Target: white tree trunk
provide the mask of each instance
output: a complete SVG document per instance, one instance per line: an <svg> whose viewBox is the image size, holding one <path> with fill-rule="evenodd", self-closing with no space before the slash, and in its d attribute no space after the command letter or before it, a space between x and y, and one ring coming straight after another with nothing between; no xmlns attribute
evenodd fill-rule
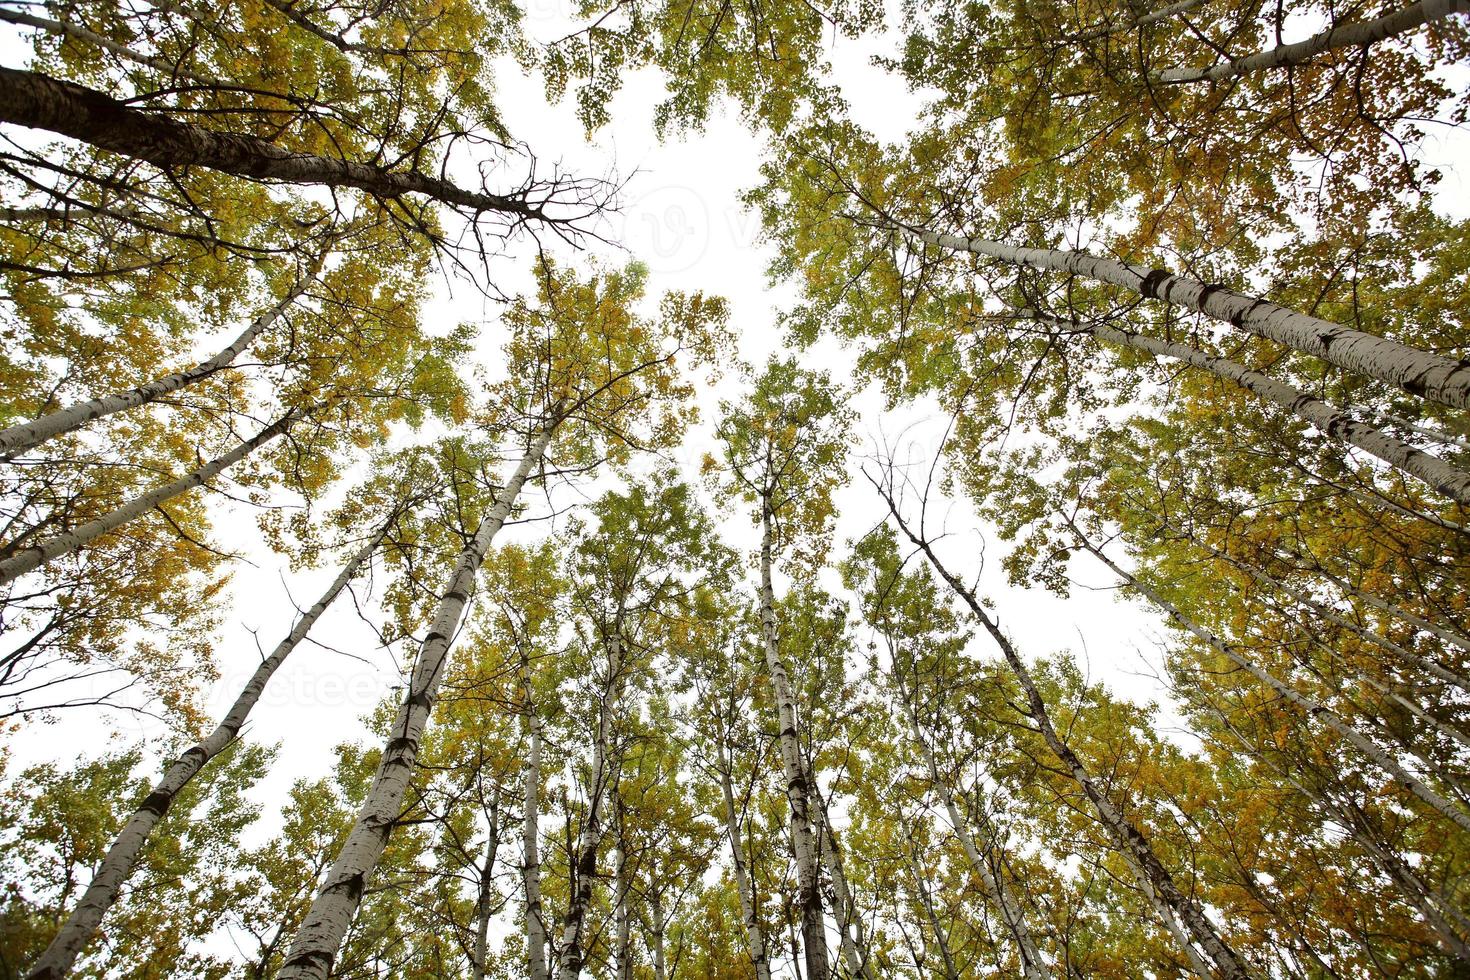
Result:
<svg viewBox="0 0 1470 980"><path fill-rule="evenodd" d="M840 849L823 803L819 795L813 805L813 812L817 822L817 832L820 842L820 856L832 883L835 915L839 932L840 951L852 980L876 980L861 922L844 870Z"/></svg>
<svg viewBox="0 0 1470 980"><path fill-rule="evenodd" d="M542 721L535 707L529 658L523 650L521 664L525 698L524 715L528 745L523 778L523 855L522 874L525 903L525 926L528 954L528 980L548 980L549 970L546 954L546 927L540 880L539 839L539 803L541 780Z"/></svg>
<svg viewBox="0 0 1470 980"><path fill-rule="evenodd" d="M829 974L816 848L810 812L810 791L796 728L795 707L789 678L779 650L775 618L775 602L772 578L772 516L768 503L763 502L762 537L760 564L760 612L764 653L776 700L779 727L778 740L786 783L786 794L790 807L793 844L798 876L798 900L802 913L803 952L807 970L806 980L826 980Z"/></svg>
<svg viewBox="0 0 1470 980"><path fill-rule="evenodd" d="M994 871L976 843L955 801L952 789L941 776L934 752L922 728L914 701L915 695L909 691L894 664L892 670L916 743L925 759L931 782L940 795L952 828L989 899L995 904L1017 948L1023 977L1027 980L1048 980L1053 974L1039 952L1023 910L1010 893L1009 887L999 869L1001 860ZM994 826L981 826L987 838L987 849L1001 847Z"/></svg>
<svg viewBox="0 0 1470 980"><path fill-rule="evenodd" d="M1166 69L1153 77L1157 81L1169 84L1225 80L1257 71L1299 65L1326 51L1347 47L1364 47L1444 18L1453 13L1470 10L1468 0L1421 0L1396 12L1368 21L1339 26L1320 33L1302 41L1241 57L1204 69L1180 68Z"/></svg>
<svg viewBox="0 0 1470 980"><path fill-rule="evenodd" d="M968 607L996 643L1025 694L1028 717L1086 797L1114 845L1134 870L1138 886L1187 955L1195 971L1208 980L1213 973L1230 980L1247 980L1253 973L1223 938L1201 908L1181 891L1170 873L1158 859L1147 837L1120 813L1102 791L1074 751L1060 738L1050 719L1049 711L1028 669L1009 640L970 590L941 563L928 541L912 532L901 516L896 501L884 494L895 523L903 534L924 553L933 568ZM1213 965L1213 971L1202 960L1200 949Z"/></svg>
<svg viewBox="0 0 1470 980"><path fill-rule="evenodd" d="M1309 562L1311 570L1321 575L1336 586L1345 594L1398 618L1404 622L1466 652L1470 652L1470 638L1422 618L1386 600L1355 588L1343 579L1328 570L1316 559L1288 549L1284 557ZM1470 682L1455 675L1446 678L1470 691Z"/></svg>
<svg viewBox="0 0 1470 980"><path fill-rule="evenodd" d="M449 646L466 608L478 569L528 477L544 457L559 420L555 416L538 433L458 561L415 664L406 695L395 719L373 782L351 830L293 942L278 976L282 980L324 980L330 974L337 952L361 902L367 879L379 862L400 813L404 798L415 772L420 743L435 702L448 657Z"/></svg>
<svg viewBox="0 0 1470 980"><path fill-rule="evenodd" d="M1470 407L1470 365L1296 311L1216 285L1127 262L1095 256L1087 252L1013 246L997 242L938 233L911 226L894 225L928 243L1042 270L1084 276L1125 288L1141 296L1196 311L1249 332L1322 359L1346 371L1381 380L1416 395L1457 407Z"/></svg>
<svg viewBox="0 0 1470 980"><path fill-rule="evenodd" d="M4 584L57 558L66 555L179 495L206 483L255 450L283 434L303 413L293 410L284 417L210 462L179 479L142 495L102 517L80 527L58 535L40 544L23 549L10 558L0 563L0 584Z"/></svg>
<svg viewBox="0 0 1470 980"><path fill-rule="evenodd" d="M613 727L621 694L623 672L621 618L613 624L606 641L609 673L599 705L597 724L592 748L591 783L588 788L587 810L571 861L575 887L569 899L562 932L559 980L578 980L584 964L583 936L593 897L593 888L597 871L597 852L603 836L602 810L613 778Z"/></svg>
<svg viewBox="0 0 1470 980"><path fill-rule="evenodd" d="M1081 327L1099 340L1185 362L1233 382L1304 420L1329 437L1364 450L1396 469L1426 483L1457 502L1470 505L1470 474L1383 432L1285 383L1226 358L1214 356L1191 346L1123 331L1106 324Z"/></svg>
<svg viewBox="0 0 1470 980"><path fill-rule="evenodd" d="M128 391L74 404L33 421L13 426L0 432L0 461L9 460L55 436L70 432L93 420L148 403L207 377L227 367L307 289L314 277L304 271L281 300L259 316L228 345L212 357L189 369L160 378Z"/></svg>
<svg viewBox="0 0 1470 980"><path fill-rule="evenodd" d="M1149 586L1121 568L1079 533L1078 542L1128 584L1160 608L1175 622L1287 700L1301 708L1310 716L1323 722L1416 796L1464 829L1470 832L1470 815L1410 773L1395 759L1329 708L1300 693L1257 665L1204 627L1198 624Z"/></svg>
<svg viewBox="0 0 1470 980"><path fill-rule="evenodd" d="M78 955L91 940L107 911L116 902L150 835L179 794L205 766L234 742L272 677L338 595L372 557L387 531L387 525L353 555L318 601L300 617L285 639L260 663L218 726L202 741L189 749L171 764L146 799L118 833L78 904L28 973L28 980L57 980L70 974Z"/></svg>
<svg viewBox="0 0 1470 980"><path fill-rule="evenodd" d="M485 980L489 947L489 931L492 914L493 874L500 844L500 810L501 790L497 787L489 815L488 835L485 856L480 871L476 911L476 925L471 963L471 980Z"/></svg>
<svg viewBox="0 0 1470 980"><path fill-rule="evenodd" d="M1130 30L1136 30L1188 12L1203 5L1206 0L1179 0L1158 10L1138 17L1122 25L1114 26L1102 25L1067 39L1071 43L1084 43L1106 36Z"/></svg>
<svg viewBox="0 0 1470 980"><path fill-rule="evenodd" d="M745 928L747 949L757 980L772 980L765 939L757 916L751 880L747 868L732 784L731 761L728 755L723 732L721 732L717 749L727 835L731 849L733 870Z"/></svg>

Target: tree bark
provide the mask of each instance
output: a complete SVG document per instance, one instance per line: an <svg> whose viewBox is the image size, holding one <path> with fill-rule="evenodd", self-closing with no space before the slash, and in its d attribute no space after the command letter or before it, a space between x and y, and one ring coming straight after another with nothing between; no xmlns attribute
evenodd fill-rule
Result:
<svg viewBox="0 0 1470 980"><path fill-rule="evenodd" d="M913 532L901 517L895 500L883 493L899 530L923 552L937 573L963 601L1001 649L1004 659L1023 690L1029 717L1054 755L1058 758L1086 797L1119 851L1134 869L1138 884L1168 929L1175 935L1197 972L1201 972L1201 958L1196 943L1221 977L1244 980L1253 974L1221 935L1196 902L1184 895L1154 852L1148 838L1125 817L1104 794L1075 752L1061 739L1051 721L1047 707L1027 667L1012 644L971 591L940 562L929 542Z"/></svg>
<svg viewBox="0 0 1470 980"><path fill-rule="evenodd" d="M1226 358L1214 356L1191 346L1141 335L1100 324L1092 326L1080 325L1087 333L1106 342L1185 362L1236 384L1296 415L1333 439L1362 449L1394 468L1425 483L1459 503L1470 505L1470 474L1383 432L1285 383Z"/></svg>
<svg viewBox="0 0 1470 980"><path fill-rule="evenodd" d="M541 779L541 748L543 723L535 707L529 656L523 648L521 658L522 680L524 691L524 716L528 746L523 778L523 855L522 874L525 903L525 926L528 954L528 980L549 980L549 969L546 956L546 928L540 882L539 837L539 803Z"/></svg>
<svg viewBox="0 0 1470 980"><path fill-rule="evenodd" d="M128 391L77 403L33 421L13 426L0 432L0 461L7 461L53 437L73 431L91 421L131 408L143 405L210 376L227 367L305 291L315 276L304 272L279 302L261 314L228 345L212 357L186 370L160 378Z"/></svg>
<svg viewBox="0 0 1470 980"><path fill-rule="evenodd" d="M778 739L786 782L786 794L790 808L792 839L798 875L798 904L801 910L803 951L807 980L826 980L830 972L827 956L824 920L816 849L810 812L810 790L797 736L794 701L788 675L779 651L775 619L775 601L772 580L772 512L768 501L763 501L762 538L760 561L760 612L764 653L776 700L779 728Z"/></svg>
<svg viewBox="0 0 1470 980"><path fill-rule="evenodd" d="M574 885L563 922L559 980L577 980L584 965L585 955L582 944L587 916L591 906L597 870L597 851L603 836L602 815L603 807L613 776L613 726L621 693L622 655L621 618L612 627L606 641L609 673L599 706L597 725L592 748L591 783L588 788L588 807L571 861Z"/></svg>
<svg viewBox="0 0 1470 980"><path fill-rule="evenodd" d="M861 922L846 877L839 846L819 794L813 808L817 823L820 856L832 883L835 915L839 931L840 950L852 980L876 980Z"/></svg>
<svg viewBox="0 0 1470 980"><path fill-rule="evenodd" d="M998 860L994 870L981 852L955 802L952 789L941 776L934 752L922 730L915 703L915 695L908 690L895 665L892 669L916 743L925 759L931 783L939 793L954 832L988 897L997 908L1017 948L1022 975L1027 980L1048 980L1053 973L1041 956L1023 911L1012 895L1000 868L1003 862ZM994 827L986 825L981 827L988 839L987 848L999 850L1000 844Z"/></svg>
<svg viewBox="0 0 1470 980"><path fill-rule="evenodd" d="M1216 285L1127 262L1100 257L1086 252L1012 246L997 242L938 233L895 223L896 227L928 243L1041 270L1084 276L1121 287L1148 299L1158 299L1170 305L1186 308L1323 360L1346 371L1381 380L1416 395L1456 407L1470 407L1470 365L1293 310Z"/></svg>
<svg viewBox="0 0 1470 980"><path fill-rule="evenodd" d="M448 659L449 645L463 615L479 567L530 474L544 457L560 418L555 414L539 431L477 531L460 556L418 656L405 698L398 712L372 784L350 832L294 940L278 975L281 980L326 980L343 939L359 907L368 878L381 858L415 771L421 740L429 719Z"/></svg>
<svg viewBox="0 0 1470 980"><path fill-rule="evenodd" d="M247 135L222 132L126 105L99 91L30 71L0 68L0 121L51 131L114 153L146 161L162 169L197 166L240 177L294 184L355 188L386 200L416 193L448 205L477 213L493 211L524 219L548 220L539 207L517 197L466 190L448 181L412 170L395 171L373 164L292 151L268 141Z"/></svg>
<svg viewBox="0 0 1470 980"><path fill-rule="evenodd" d="M70 553L177 496L206 483L257 449L286 432L304 414L293 409L279 420L210 462L183 477L140 496L107 514L80 527L58 535L40 544L22 549L0 564L0 584L4 584L57 558Z"/></svg>
<svg viewBox="0 0 1470 980"><path fill-rule="evenodd" d="M485 980L488 955L489 930L492 912L493 874L500 843L500 790L497 786L489 815L488 836L484 861L481 867L476 910L476 926L471 967L471 980Z"/></svg>
<svg viewBox="0 0 1470 980"><path fill-rule="evenodd" d="M1319 719L1416 796L1462 828L1470 832L1470 815L1410 773L1396 760L1331 709L1300 693L1259 666L1189 617L1149 586L1117 565L1082 535L1077 534L1078 542L1130 586L1165 612L1171 619L1281 696L1305 711L1309 716Z"/></svg>
<svg viewBox="0 0 1470 980"><path fill-rule="evenodd" d="M1385 39L1442 19L1453 13L1470 10L1470 4L1463 0L1422 0L1409 6L1373 20L1335 27L1304 40L1228 61L1209 68L1173 68L1157 73L1153 80L1168 84L1226 80L1258 71L1299 65L1324 52L1345 47L1365 48Z"/></svg>
<svg viewBox="0 0 1470 980"><path fill-rule="evenodd" d="M387 525L353 555L318 601L300 617L285 639L260 663L218 726L205 738L174 761L115 838L83 896L27 975L28 980L57 980L71 974L76 958L91 940L106 913L116 901L126 880L130 877L147 840L179 794L206 765L234 742L272 677L339 594L372 557L388 531Z"/></svg>
<svg viewBox="0 0 1470 980"><path fill-rule="evenodd" d="M721 732L717 749L726 828L731 850L733 870L746 934L747 948L757 980L772 980L765 940L756 912L751 879L746 864L732 784L731 768L732 764L727 751L723 732Z"/></svg>

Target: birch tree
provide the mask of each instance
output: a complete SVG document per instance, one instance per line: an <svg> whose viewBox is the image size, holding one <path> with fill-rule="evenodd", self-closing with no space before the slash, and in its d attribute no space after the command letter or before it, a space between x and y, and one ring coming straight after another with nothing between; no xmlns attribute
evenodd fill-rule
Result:
<svg viewBox="0 0 1470 980"><path fill-rule="evenodd" d="M680 353L696 365L717 355L717 335L724 315L723 304L698 297L666 296L658 322L638 318L629 308L641 295L642 281L637 269L580 283L543 266L541 307L522 304L511 312L512 337L507 354L512 377L495 392L500 419L517 418L526 426L524 453L460 556L413 667L407 690L366 801L280 971L282 977L326 976L361 899L363 889L392 832L447 662L450 641L469 601L477 570L525 482L548 461L589 465L602 455L615 460L626 459L633 445L654 445L677 436L682 427L689 381L672 366Z"/></svg>

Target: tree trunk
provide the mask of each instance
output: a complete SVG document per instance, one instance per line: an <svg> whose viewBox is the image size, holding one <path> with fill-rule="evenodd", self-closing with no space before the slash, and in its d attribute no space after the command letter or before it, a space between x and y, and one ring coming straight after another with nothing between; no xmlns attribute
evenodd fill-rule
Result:
<svg viewBox="0 0 1470 980"><path fill-rule="evenodd" d="M1368 21L1335 27L1304 40L1228 61L1206 69L1176 68L1156 73L1154 80L1168 84L1226 80L1258 71L1299 65L1324 52L1345 47L1366 48L1372 44L1444 18L1453 13L1470 10L1470 4L1463 0L1422 0L1396 12Z"/></svg>
<svg viewBox="0 0 1470 980"><path fill-rule="evenodd" d="M56 436L70 432L93 420L148 403L212 375L228 366L304 292L314 278L314 274L303 272L280 301L259 316L227 346L209 359L186 370L160 378L128 391L77 403L33 421L13 426L0 432L0 461L6 461Z"/></svg>
<svg viewBox="0 0 1470 980"><path fill-rule="evenodd" d="M1151 13L1145 14L1125 24L1117 27L1102 25L1067 39L1069 43L1078 44L1130 30L1136 30L1190 11L1203 5L1206 0L1179 0Z"/></svg>
<svg viewBox="0 0 1470 980"><path fill-rule="evenodd" d="M40 544L22 549L0 564L0 584L4 584L57 558L70 553L177 496L206 483L255 450L286 432L304 414L297 410L292 410L279 420L217 458L177 480L148 492L107 514L80 527L56 536Z"/></svg>
<svg viewBox="0 0 1470 980"><path fill-rule="evenodd" d="M817 822L820 856L832 882L835 915L839 931L840 951L852 980L876 980L862 926L845 874L840 848L819 793L813 809Z"/></svg>
<svg viewBox="0 0 1470 980"><path fill-rule="evenodd" d="M1025 695L1028 717L1034 723L1051 752L1056 755L1091 804L1100 822L1135 872L1138 884L1197 970L1208 978L1195 943L1205 954L1221 977L1240 980L1253 976L1246 965L1223 938L1200 907L1180 891L1171 874L1159 860L1146 836L1121 814L1101 790L1074 751L1062 741L1051 722L1049 712L1029 670L1009 640L968 588L942 565L928 541L911 531L897 510L896 501L884 494L894 519L902 533L925 554L933 568L970 609L997 644Z"/></svg>
<svg viewBox="0 0 1470 980"><path fill-rule="evenodd" d="M1084 276L1125 288L1143 297L1190 309L1326 361L1344 370L1380 380L1419 396L1460 408L1470 407L1470 365L1286 308L1270 302L1163 270L1096 256L1086 252L1014 246L982 239L971 239L894 224L930 244L1047 271Z"/></svg>
<svg viewBox="0 0 1470 980"><path fill-rule="evenodd" d="M810 790L796 730L795 707L787 671L779 652L774 609L775 601L772 580L772 513L768 502L763 502L762 539L760 565L760 610L764 653L776 699L779 725L778 738L786 781L786 795L790 806L792 839L798 875L798 902L802 917L803 956L808 980L827 980L829 970L816 848L810 812Z"/></svg>
<svg viewBox="0 0 1470 980"><path fill-rule="evenodd" d="M722 730L717 748L726 827L732 855L733 874L735 878L746 934L747 948L757 980L772 980L765 940L756 912L751 878L747 869L732 785L731 764Z"/></svg>
<svg viewBox="0 0 1470 980"><path fill-rule="evenodd" d="M265 140L246 135L221 132L123 104L100 91L30 71L0 68L0 121L54 132L116 154L143 160L163 169L198 166L240 177L302 185L357 188L381 199L395 199L408 194L421 194L442 203L476 213L494 211L525 219L547 220L539 207L520 197L465 190L445 180L415 171L392 171L378 165L292 151Z"/></svg>
<svg viewBox="0 0 1470 980"><path fill-rule="evenodd" d="M1317 718L1359 750L1364 755L1423 801L1465 830L1470 831L1470 816L1409 772L1396 760L1329 708L1302 694L1263 669L1188 616L1150 587L1122 569L1081 535L1077 534L1079 543L1129 585L1165 612L1171 619L1281 696L1305 711L1310 717Z"/></svg>
<svg viewBox="0 0 1470 980"><path fill-rule="evenodd" d="M485 980L488 955L489 930L492 912L493 880L494 867L500 843L500 790L497 786L489 815L488 837L484 862L481 867L476 911L476 924L471 970L472 980Z"/></svg>
<svg viewBox="0 0 1470 980"><path fill-rule="evenodd" d="M960 976L951 952L948 938L939 919L933 903L932 897L925 882L923 870L920 866L914 853L906 851L905 858L912 878L914 882L916 895L935 936L935 944L939 951L944 971L944 980L960 980Z"/></svg>
<svg viewBox="0 0 1470 980"><path fill-rule="evenodd" d="M118 833L88 887L68 919L27 974L28 980L57 980L70 974L76 959L94 935L103 917L119 896L122 887L134 869L147 839L179 794L205 766L233 743L276 670L306 637L311 628L377 549L389 529L386 524L371 540L354 554L318 601L300 617L286 638L260 663L218 726L202 741L189 749L171 764L146 799Z"/></svg>
<svg viewBox="0 0 1470 980"><path fill-rule="evenodd" d="M582 943L587 916L591 907L597 870L597 851L603 837L602 808L613 778L613 725L621 692L622 656L621 618L613 626L606 640L609 673L599 706L597 728L594 737L587 812L571 859L574 887L570 896L563 926L559 980L578 980L586 958Z"/></svg>
<svg viewBox="0 0 1470 980"><path fill-rule="evenodd" d="M931 783L939 793L954 832L987 896L997 908L1016 945L1023 977L1027 980L1046 980L1053 974L1039 952L1023 910L1015 900L1001 870L1004 861L998 860L994 869L981 852L955 802L952 789L941 776L934 752L922 730L913 693L908 691L895 664L892 670L916 742L925 759ZM1000 845L996 829L987 823L981 827L987 838L987 848L999 851Z"/></svg>
<svg viewBox="0 0 1470 980"><path fill-rule="evenodd" d="M495 536L507 518L523 484L544 457L559 420L559 411L538 433L458 561L416 661L407 694L396 716L370 790L325 882L309 910L278 974L279 980L324 980L330 974L337 952L361 902L367 879L379 862L400 813L404 797L415 772L420 743L434 705L448 657L449 645L464 613L477 572Z"/></svg>
<svg viewBox="0 0 1470 980"><path fill-rule="evenodd" d="M1309 562L1309 570L1321 575L1336 586L1345 594L1398 618L1404 622L1466 652L1470 652L1470 638L1424 619L1382 598L1361 591L1325 568L1319 560L1288 548L1283 556L1287 559ZM1461 678L1456 679L1453 675L1448 679L1470 691L1470 683Z"/></svg>
<svg viewBox="0 0 1470 980"><path fill-rule="evenodd" d="M615 791L614 797L617 844L615 857L614 888L614 906L616 949L615 980L632 980L633 974L631 930L631 917L629 905L630 885L628 874L628 855L624 821L625 815L621 795Z"/></svg>
<svg viewBox="0 0 1470 980"><path fill-rule="evenodd" d="M652 920L650 943L652 956L653 980L667 980L667 968L665 948L665 934L667 926L659 893L655 889L649 897ZM763 980L758 976L757 980Z"/></svg>
<svg viewBox="0 0 1470 980"><path fill-rule="evenodd" d="M541 748L543 723L535 707L529 656L523 648L521 655L522 682L524 689L524 716L528 746L523 778L523 856L522 873L525 903L525 926L528 955L528 980L549 980L549 970L546 955L546 928L540 881L539 840L539 799L541 780Z"/></svg>
<svg viewBox="0 0 1470 980"><path fill-rule="evenodd" d="M1182 361L1233 382L1304 420L1329 437L1364 450L1390 466L1425 483L1459 503L1470 505L1470 474L1383 432L1285 383L1226 358L1214 356L1191 346L1140 335L1101 324L1081 327L1099 340Z"/></svg>

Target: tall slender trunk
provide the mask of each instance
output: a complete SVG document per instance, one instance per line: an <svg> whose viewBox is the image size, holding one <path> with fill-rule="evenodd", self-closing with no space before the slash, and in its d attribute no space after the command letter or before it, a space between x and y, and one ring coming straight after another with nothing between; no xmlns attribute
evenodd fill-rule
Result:
<svg viewBox="0 0 1470 980"><path fill-rule="evenodd" d="M1132 866L1141 890L1179 942L1196 971L1208 976L1195 943L1222 977L1238 980L1251 977L1251 971L1215 928L1198 904L1183 893L1155 853L1148 838L1109 801L1075 752L1062 741L1051 721L1049 712L1030 672L1016 650L972 592L940 562L929 542L912 531L901 516L896 501L880 488L900 531L917 547L924 552L932 567L969 608L996 643L1025 696L1028 715L1052 753L1057 757L1088 800L1119 852Z"/></svg>
<svg viewBox="0 0 1470 980"><path fill-rule="evenodd" d="M190 368L152 381L131 390L74 404L30 422L18 424L0 432L0 461L8 460L56 436L70 432L93 420L148 403L210 376L229 366L254 340L260 333L270 327L306 290L314 278L314 272L304 270L280 301L259 315L229 344L212 357Z"/></svg>
<svg viewBox="0 0 1470 980"><path fill-rule="evenodd" d="M149 837L182 790L210 762L234 742L275 672L308 634L311 628L377 549L389 529L387 524L351 557L319 600L300 617L289 633L257 667L220 723L206 738L176 758L117 835L78 904L26 976L31 980L57 980L70 974L77 957L93 937L104 916L117 899L125 882L130 876Z"/></svg>
<svg viewBox="0 0 1470 980"><path fill-rule="evenodd" d="M409 785L415 773L419 749L447 663L450 642L463 616L479 567L527 479L545 455L559 421L559 408L541 429L460 556L418 655L406 695L393 723L375 777L352 828L294 940L278 975L281 980L323 980L328 977L343 939L359 907L368 878L380 860L398 818Z"/></svg>
<svg viewBox="0 0 1470 980"><path fill-rule="evenodd" d="M1226 358L1214 356L1191 346L1132 333L1101 324L1081 327L1095 337L1106 342L1185 362L1233 382L1304 420L1332 439L1360 448L1401 472L1420 480L1457 502L1470 505L1470 474L1354 418L1347 412L1336 409L1288 384Z"/></svg>
<svg viewBox="0 0 1470 980"><path fill-rule="evenodd" d="M1175 622L1287 700L1322 722L1360 751L1363 755L1417 796L1463 829L1470 830L1470 815L1406 770L1401 764L1331 709L1304 695L1266 671L1189 617L1148 585L1122 569L1078 532L1078 542L1130 586L1161 609Z"/></svg>
<svg viewBox="0 0 1470 980"><path fill-rule="evenodd" d="M652 925L650 943L652 956L653 980L667 980L667 967L665 947L665 934L667 927L660 895L655 889L649 898L650 910L652 918Z"/></svg>
<svg viewBox="0 0 1470 980"><path fill-rule="evenodd" d="M471 966L471 980L485 980L488 955L488 943L494 893L493 875L501 838L500 815L501 789L497 786L488 816L488 834L485 855L480 871L476 910L476 925Z"/></svg>
<svg viewBox="0 0 1470 980"><path fill-rule="evenodd" d="M1307 562L1309 569L1327 579L1345 594L1398 618L1404 622L1466 652L1470 652L1470 638L1422 618L1383 598L1361 591L1330 571L1315 557L1304 555L1293 549L1285 549L1284 558ZM1453 680L1470 691L1470 686L1463 679Z"/></svg>
<svg viewBox="0 0 1470 980"><path fill-rule="evenodd" d="M746 945L757 980L772 980L765 939L756 913L752 882L747 868L732 784L731 765L723 731L720 732L717 750L727 836L731 847L733 869L746 935Z"/></svg>
<svg viewBox="0 0 1470 980"><path fill-rule="evenodd" d="M1115 26L1101 25L1074 36L1066 38L1068 43L1078 44L1130 30L1136 30L1188 12L1203 5L1206 0L1179 0L1150 13L1138 17L1122 25Z"/></svg>
<svg viewBox="0 0 1470 980"><path fill-rule="evenodd" d="M182 477L137 497L107 514L80 527L55 536L39 544L22 549L0 564L0 584L4 584L55 559L77 550L107 533L146 513L171 499L206 483L234 464L287 431L304 413L293 409L279 420L220 456Z"/></svg>
<svg viewBox="0 0 1470 980"><path fill-rule="evenodd" d="M615 831L617 842L615 855L613 908L615 921L616 959L615 975L618 980L632 980L633 973L631 933L630 884L628 873L628 854L625 821L625 811L621 795L614 792Z"/></svg>
<svg viewBox="0 0 1470 980"><path fill-rule="evenodd" d="M1365 48L1377 42L1444 18L1453 13L1470 10L1470 4L1463 0L1422 0L1416 3L1373 20L1338 26L1301 41L1230 60L1209 68L1173 68L1157 73L1153 80L1169 84L1225 80L1258 71L1299 65L1326 51L1347 47Z"/></svg>
<svg viewBox="0 0 1470 980"><path fill-rule="evenodd" d="M1341 801L1299 779L1295 773L1285 769L1266 758L1220 709L1207 702L1205 707L1227 729L1248 755L1275 771L1277 775L1344 828L1350 837L1380 868L1406 899L1424 918L1441 942L1458 958L1470 962L1470 949L1448 920L1452 917L1466 934L1470 936L1470 917L1440 891L1429 886L1375 833L1365 812L1351 800ZM1315 951L1308 949L1309 956L1321 963Z"/></svg>
<svg viewBox="0 0 1470 980"><path fill-rule="evenodd" d="M1003 872L1003 860L997 860L994 867L985 859L955 801L952 788L941 776L933 749L924 733L918 716L914 693L908 690L895 663L891 669L909 720L915 742L924 756L932 785L938 792L945 807L951 826L987 896L997 908L1016 947L1021 963L1022 976L1029 980L1047 980L1053 973L1040 954L1024 912L1011 894ZM986 819L981 828L987 839L986 850L999 852L1001 845L995 828Z"/></svg>
<svg viewBox="0 0 1470 980"><path fill-rule="evenodd" d="M760 611L764 652L776 699L779 727L778 739L785 775L793 844L798 876L798 902L802 918L803 955L808 980L826 980L829 974L822 900L819 884L818 859L810 812L810 789L796 729L795 706L788 675L779 650L775 619L775 601L772 581L773 517L768 501L763 501L760 567Z"/></svg>
<svg viewBox="0 0 1470 980"><path fill-rule="evenodd" d="M620 616L610 630L606 642L609 673L600 703L592 750L591 781L589 786L587 811L570 861L574 886L568 904L563 923L559 980L577 980L584 965L585 955L582 945L587 916L590 910L597 871L597 852L603 836L603 808L614 776L613 726L621 695L623 666Z"/></svg>
<svg viewBox="0 0 1470 980"><path fill-rule="evenodd" d="M835 916L839 932L840 951L852 980L876 980L861 922L845 873L839 844L820 794L816 794L813 811L817 824L820 856L832 883Z"/></svg>
<svg viewBox="0 0 1470 980"><path fill-rule="evenodd" d="M521 665L524 702L524 721L528 746L523 775L523 853L522 874L525 903L525 926L528 955L528 980L549 980L549 969L546 954L547 931L541 894L539 848L539 808L541 777L542 722L535 705L529 656L523 648L521 655Z"/></svg>
<svg viewBox="0 0 1470 980"><path fill-rule="evenodd" d="M493 211L530 219L547 220L538 206L521 197L466 190L448 181L413 170L396 171L374 164L292 151L268 141L243 134L222 132L123 104L103 92L29 71L0 67L0 122L47 130L114 153L148 162L162 169L197 166L240 177L302 185L357 188L380 198L393 199L418 193L445 204L475 212Z"/></svg>
<svg viewBox="0 0 1470 980"><path fill-rule="evenodd" d="M895 223L896 227L928 243L1041 270L1083 276L1125 288L1145 298L1196 311L1249 332L1319 358L1346 371L1381 380L1416 395L1459 408L1470 407L1470 365L1296 311L1213 284L1132 263L1097 256L1086 252L1015 246L977 238L966 238Z"/></svg>
<svg viewBox="0 0 1470 980"><path fill-rule="evenodd" d="M960 980L960 975L957 969L949 944L949 939L939 919L921 867L914 853L910 851L905 853L905 861L910 871L916 895L935 936L935 944L939 951L944 971L944 980Z"/></svg>

